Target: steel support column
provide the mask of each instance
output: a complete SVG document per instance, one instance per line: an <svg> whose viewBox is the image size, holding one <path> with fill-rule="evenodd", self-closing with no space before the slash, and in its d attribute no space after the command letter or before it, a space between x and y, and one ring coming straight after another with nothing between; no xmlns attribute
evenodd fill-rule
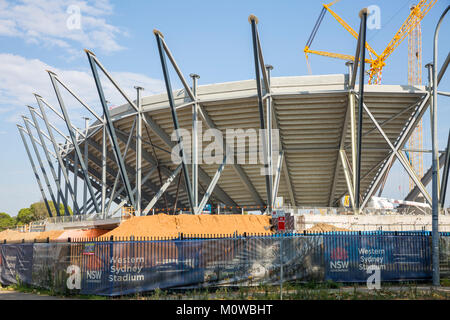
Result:
<svg viewBox="0 0 450 320"><path fill-rule="evenodd" d="M162 40L162 34L158 30L154 30L154 32L156 39L163 73L164 77L167 94L172 116L173 125L176 133L177 139L177 143L180 148L180 153L182 164L184 178L186 187L186 191L192 215L194 212L194 207L192 191L190 180L187 168L186 156L184 151L183 144L179 131L179 126L177 114L170 79L166 62ZM195 101L194 97L191 98Z"/></svg>
<svg viewBox="0 0 450 320"><path fill-rule="evenodd" d="M141 189L142 181L142 117L143 119L142 109L141 92L143 89L142 87L136 86L136 105L138 109L137 113L136 126L136 183L135 181L136 187L136 211L138 216L142 215L141 214L142 196L142 187ZM129 133L132 134L132 132Z"/></svg>
<svg viewBox="0 0 450 320"><path fill-rule="evenodd" d="M78 158L75 153L74 169L73 186L74 192L74 196L75 202L79 203L78 202L77 200L78 190L78 175L77 175L79 164L79 158ZM76 132L76 138L78 144L78 135ZM81 214L78 212L74 214ZM58 174L58 178L59 180L59 176Z"/></svg>
<svg viewBox="0 0 450 320"><path fill-rule="evenodd" d="M329 206L331 206L334 201L335 190L338 178L338 174L341 164L343 170L347 186L347 188L351 201L352 209L355 209L355 190L354 186L355 178L355 169L350 170L344 146L348 124L350 119L351 126L353 131L355 126L354 115L354 96L352 92L350 92L348 97L349 101L345 114L343 122L342 127L340 138L338 154L335 170L333 178L333 182L331 187L329 201ZM354 144L352 144L352 155L353 165L355 165L354 156L355 158L354 148Z"/></svg>
<svg viewBox="0 0 450 320"><path fill-rule="evenodd" d="M272 206L273 207L275 206L276 198L278 194L279 185L281 174L282 166L284 158L284 151L280 151L278 157L276 173L274 181L273 189Z"/></svg>
<svg viewBox="0 0 450 320"><path fill-rule="evenodd" d="M77 203L75 201L73 189L72 189L69 177L66 171L66 168L60 152L59 151L59 147L53 134L53 132L48 119L46 113L42 104L42 97L36 94L34 94L41 112L42 117L46 126L48 134L50 138L52 144L59 164L64 177L65 182L69 189L75 211L79 213L79 208ZM68 199L65 200L68 206ZM68 210L66 213L67 214Z"/></svg>
<svg viewBox="0 0 450 320"><path fill-rule="evenodd" d="M356 178L357 180L356 173L357 170L356 165L357 161L356 138L356 120L355 99L355 95L353 91L352 90L349 94L349 108L348 112L350 112L350 116L351 138L351 150L352 168L353 176L352 174L352 179L354 188L355 188L356 185ZM343 131L343 135L347 134ZM355 194L356 190L354 189L353 191ZM354 206L353 209L355 208Z"/></svg>
<svg viewBox="0 0 450 320"><path fill-rule="evenodd" d="M158 192L146 207L143 211L144 216L145 215L152 209L155 204L166 190L177 175L179 171L182 167L181 163L169 177L163 185Z"/></svg>
<svg viewBox="0 0 450 320"><path fill-rule="evenodd" d="M266 100L266 119L267 125L266 123L267 132L266 130L267 138L267 150L268 170L268 174L270 181L270 192L271 198L267 200L270 202L270 211L272 207L273 209L275 196L274 194L273 183L273 161L272 154L273 150L272 139L272 115L273 101L271 96L269 95ZM269 65L265 65L267 77L267 82L266 86L269 87L265 89L270 92L270 74L272 69L273 71L273 66ZM260 53L261 57L262 55L261 51Z"/></svg>
<svg viewBox="0 0 450 320"><path fill-rule="evenodd" d="M142 184L146 183L146 182L158 167L155 166L150 169L150 170L144 177L142 180ZM123 192L124 189L123 185L117 192L111 194L114 194L114 198L111 198L110 201L111 202L116 198L116 194L119 195ZM123 201L119 204L119 208L121 208L125 203L125 201ZM136 194L137 190L136 186L133 190L133 194ZM117 212L117 208L114 212L114 213ZM176 200L175 201L176 203Z"/></svg>
<svg viewBox="0 0 450 320"><path fill-rule="evenodd" d="M407 160L404 155L400 152L394 146L390 141L388 137L384 132L366 105L362 103L364 109L366 113L377 128L380 133L388 144L397 158L403 166L413 181L418 186L422 193L429 203L431 203L431 198L412 168Z"/></svg>
<svg viewBox="0 0 450 320"><path fill-rule="evenodd" d="M59 192L57 195L57 206L55 206L59 208L60 207L60 203L61 199ZM58 165L58 180L61 181L61 168L59 164Z"/></svg>
<svg viewBox="0 0 450 320"><path fill-rule="evenodd" d="M267 210L265 211L271 213L272 187L271 178L268 174L268 170L267 147L268 149L267 143L264 117L263 98L262 86L261 81L260 72L260 68L265 72L264 64L262 68L261 68L260 63L260 54L262 55L259 49L257 30L256 24L258 23L258 19L255 16L251 15L249 17L249 21L251 25L254 60L255 72L257 91L258 105L260 124L260 128L264 134L262 138L262 154L263 152L266 185L266 189L267 197L266 201L267 205ZM266 91L270 93L270 87L266 87Z"/></svg>
<svg viewBox="0 0 450 320"><path fill-rule="evenodd" d="M114 127L108 108L102 86L101 81L99 77L98 72L96 67L98 64L96 59L94 59L95 55L91 52L85 49L86 54L87 54L90 65L96 85L100 100L103 110L106 123L112 143L112 148L116 157L117 163L120 171L127 195L131 204L134 209L136 209L134 198L132 195L132 191L131 187L125 166L124 160L121 153L117 139L116 133ZM102 69L107 77L112 81L108 74ZM134 104L130 102L130 105L136 108ZM124 97L127 96L121 92ZM121 91L120 89L117 90Z"/></svg>
<svg viewBox="0 0 450 320"><path fill-rule="evenodd" d="M116 194L116 190L118 183L120 175L119 171L115 177L114 184L112 189L110 192L110 199L106 210L109 214L110 208L110 207ZM123 157L126 158L129 148L131 141L132 135L137 122L137 118L135 118L126 142L124 153ZM138 145L137 140L136 139L136 147L135 151L137 157L138 153L137 149ZM121 194L125 187L123 186L118 194ZM123 133L118 131L119 135L118 137L120 141L121 139L120 134L122 134ZM140 154L141 155L142 153L142 148ZM142 195L141 193L141 197L142 199Z"/></svg>
<svg viewBox="0 0 450 320"><path fill-rule="evenodd" d="M285 181L286 187L288 191L291 203L292 206L296 206L296 199L295 192L289 173L288 162L287 164L286 156L283 156L282 162L282 168L283 174ZM273 123L274 129L280 130L279 129L279 122L275 108L272 108L272 118L274 119ZM286 150L285 145L284 147L280 138L280 145L283 150L284 153Z"/></svg>
<svg viewBox="0 0 450 320"><path fill-rule="evenodd" d="M419 188L416 185L408 194L404 199L404 201L415 201L420 192ZM430 167L426 173L425 173L421 179L421 183L425 186L426 186L430 183L432 175L432 168ZM441 153L439 160L439 164L441 168L443 166L445 161L446 161L446 153Z"/></svg>
<svg viewBox="0 0 450 320"><path fill-rule="evenodd" d="M46 183L54 205L56 205L57 202L55 197L49 180L44 166L40 155L33 137L31 129L28 123L29 119L23 116L22 116L26 129L32 143L33 148L42 171L43 176ZM67 209L67 200L64 196L61 189L59 182L56 175L52 178L54 178L57 189L60 194L64 204ZM53 165L49 157L48 153L46 149L45 141L40 140L41 142L41 146L47 159L52 172ZM38 136L41 136L39 131L37 128ZM59 217L58 209L56 212Z"/></svg>
<svg viewBox="0 0 450 320"><path fill-rule="evenodd" d="M87 139L89 128L89 118L86 117L84 118L85 122L85 126L86 138L84 142L84 161L87 168L89 166L88 162L88 158L89 154ZM87 200L87 183L88 182L84 181L83 188L83 214L87 214L86 206Z"/></svg>
<svg viewBox="0 0 450 320"><path fill-rule="evenodd" d="M103 219L105 219L107 214L106 209L106 188L107 190L106 182L106 178L107 156L107 129L105 124L103 124L102 133L102 153L101 157L102 163L102 179L101 186L102 184L101 208L101 212Z"/></svg>
<svg viewBox="0 0 450 320"><path fill-rule="evenodd" d="M198 206L198 154L199 150L198 149L198 103L196 102L192 106L192 150L191 154L192 164L192 187L194 208L194 212L197 212ZM197 82L200 76L196 74L190 74L192 81L192 90L196 101L197 100Z"/></svg>
<svg viewBox="0 0 450 320"><path fill-rule="evenodd" d="M438 162L439 160L438 156L437 119L437 91L438 87L437 60L438 35L442 21L445 16L450 9L450 4L444 11L439 20L434 33L433 50L433 59L432 72L433 80L430 85L432 89L433 98L432 103L433 104L431 117L432 119L432 135L431 133L432 141L432 244L433 286L440 286L439 254L439 214L440 210L439 195L439 166Z"/></svg>
<svg viewBox="0 0 450 320"><path fill-rule="evenodd" d="M449 52L437 76L437 80L438 86L440 82L447 69L449 64L450 64L450 52Z"/></svg>
<svg viewBox="0 0 450 320"><path fill-rule="evenodd" d="M445 162L442 177L441 187L440 194L440 204L441 208L444 208L446 194L448 182L449 175L450 159L450 130L449 130L447 146L445 154Z"/></svg>
<svg viewBox="0 0 450 320"><path fill-rule="evenodd" d="M360 11L359 15L361 19L361 23L360 28L361 31L360 36L360 42L361 54L359 62L360 69L359 74L359 88L358 121L357 144L356 164L355 183L355 189L354 193L355 199L355 213L359 215L360 209L360 187L361 165L361 157L362 137L363 115L364 87L365 59L365 55L366 47L365 49L366 37L367 8L365 8Z"/></svg>
<svg viewBox="0 0 450 320"><path fill-rule="evenodd" d="M217 170L203 197L198 207L198 210L194 213L198 214L202 214L200 213L204 211L203 210L218 181L226 163L226 155L224 155L222 163Z"/></svg>
<svg viewBox="0 0 450 320"><path fill-rule="evenodd" d="M343 167L343 170L347 186L347 190L348 190L352 206L355 210L355 204L357 196L357 195L354 194L354 187L352 183L352 175L351 171L349 167L348 159L346 155L345 150L341 150L339 151L340 161Z"/></svg>
<svg viewBox="0 0 450 320"><path fill-rule="evenodd" d="M52 71L48 71L52 84L64 118L65 123L69 132L69 135L72 141L73 147L77 157L81 160L82 158L81 152L78 145L78 142L72 129L71 121L60 92L58 86L54 77L55 75ZM87 182L88 189L91 196L94 200L94 205L97 212L100 212L100 208L95 198L95 194L89 179L87 167L85 166L84 161L80 161L80 166Z"/></svg>
<svg viewBox="0 0 450 320"><path fill-rule="evenodd" d="M66 191L63 197L62 191L61 176L60 172L57 174L52 161L49 155L55 156L48 148L45 142L44 137L51 141L50 137L43 132L40 128L37 120L35 116L38 112L32 107L28 106L31 116L32 122L26 117L26 121L30 123L35 129L38 135L39 139L40 140L36 142L41 146L47 160L53 178L57 189L57 203L53 203L58 216L60 215L59 208L59 201L61 196L62 197L64 209L65 215L69 215L69 200ZM62 153L64 149L60 147Z"/></svg>
<svg viewBox="0 0 450 320"><path fill-rule="evenodd" d="M224 141L220 146L223 152L227 155L229 155L228 160L230 159L231 155L233 155L232 167L237 175L241 180L243 185L249 192L252 197L259 206L263 206L264 204L263 200L246 173L242 167L238 162L234 154L234 150L231 149L228 141ZM216 130L220 130L215 124L209 115L203 107L200 104L198 110L202 118L209 129L215 129L213 133L215 137L216 141L224 140L222 135L215 134ZM204 173L203 172L200 167L200 174Z"/></svg>
<svg viewBox="0 0 450 320"><path fill-rule="evenodd" d="M169 148L173 148L176 143L171 140L169 135L149 116L145 113L144 119L145 123ZM237 205L231 198L228 194L227 194L217 185L214 191L217 198L218 198L224 203L228 206L232 207L236 207ZM207 185L211 182L211 179L207 173L200 167L198 167L198 175L199 181ZM209 127L212 122L208 122L209 117L204 111L199 104L199 112L206 123ZM151 163L155 165L156 161L147 153L144 153L144 157ZM166 176L170 176L171 172L165 167L161 167L166 175ZM237 163L233 168L240 167ZM251 186L251 182L248 180Z"/></svg>
<svg viewBox="0 0 450 320"><path fill-rule="evenodd" d="M88 143L95 149L99 152L101 152L101 145L92 140L91 139ZM150 181L147 181L146 185L149 189L154 190L158 190L157 186ZM101 162L100 159L99 159L92 155L91 160L95 165L100 166ZM112 169L108 168L107 169L107 173L112 176L115 177L115 173ZM126 166L127 171L132 171L133 169L131 166L127 165ZM110 160L114 160L111 155L108 154L108 157ZM144 151L143 154L144 159L146 159L146 154ZM134 144L130 144L130 148L134 148ZM153 165L155 166L157 165L153 162L148 161ZM120 133L118 133L119 140L120 139ZM134 196L134 191L132 191L132 195ZM174 198L170 198L171 202ZM167 171L169 170L166 167ZM112 181L111 184L113 184Z"/></svg>
<svg viewBox="0 0 450 320"><path fill-rule="evenodd" d="M32 157L27 143L22 131L23 130L25 129L19 125L17 125L19 132L25 148L27 154L33 171L40 190L42 196L44 201L45 205L50 217L53 217L50 206L49 206L47 198L42 185Z"/></svg>
<svg viewBox="0 0 450 320"><path fill-rule="evenodd" d="M396 143L395 148L397 151L401 149L409 138L417 124L420 120L425 112L429 102L430 95L428 92L422 99L422 100L409 120L408 124L404 127ZM365 207L365 206L372 196L378 187L384 175L388 168L388 164L392 161L396 154L395 152L391 152L389 156L384 160L384 164L375 179L372 183L365 195L364 199L361 206L361 209Z"/></svg>

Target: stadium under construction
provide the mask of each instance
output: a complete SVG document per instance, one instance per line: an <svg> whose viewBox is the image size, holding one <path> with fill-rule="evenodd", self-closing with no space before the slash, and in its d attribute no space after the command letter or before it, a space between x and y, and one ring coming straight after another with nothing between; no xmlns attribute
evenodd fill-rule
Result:
<svg viewBox="0 0 450 320"><path fill-rule="evenodd" d="M346 62L347 73L339 74L284 77L271 77L272 66L265 64L262 44L258 30L258 19L252 14L249 19L252 32L253 58L256 79L214 84L199 85L199 75L191 74L189 79L183 74L162 33L154 30L167 93L141 97L143 88L136 87L136 97L129 97L93 52L85 50L96 86L102 112L84 102L81 93L77 93L55 73L48 71L59 106L51 105L45 98L36 93L37 108L29 106L30 117L23 116L24 123L17 125L50 217L52 213L48 202L63 204L67 217L70 206L76 216L108 220L126 212L136 216L164 213L172 214L237 213L257 211L268 214L281 209L296 214L298 208L326 208L325 212L360 214L368 211L376 193L383 185L393 163L398 161L415 185L400 206L404 206L420 197L422 202L415 202L416 213L430 214L434 196L428 192L426 186L431 180L431 170L422 177L417 174L405 155L405 145L425 113L429 111L433 120L433 97L449 63L450 54L439 71L434 64L427 64L429 74L428 85L365 85L365 63L358 63L359 58L364 61L365 26L361 27L356 46L355 61ZM72 124L62 91L71 94L96 121L80 129ZM435 172L444 167L438 200L442 209L447 185L449 147L437 158ZM109 108L102 81L109 81L128 103L115 108ZM174 70L183 89L172 90L169 67ZM247 144L253 132L261 138L257 150ZM210 149L214 140L213 161L202 161L204 153ZM66 125L67 133L62 132L51 118L56 116ZM229 130L237 132L231 139L225 139ZM249 161L257 153L261 161ZM174 149L180 161L174 162ZM188 132L188 139L179 132ZM433 156L440 152L433 148Z"/></svg>
<svg viewBox="0 0 450 320"><path fill-rule="evenodd" d="M31 224L27 230L6 230L0 233L0 285L23 283L63 292L114 296L161 289L186 289L227 286L280 285L280 296L284 281L329 281L370 283L367 274L379 270L379 281L432 280L434 286L440 286L440 274L450 276L450 216L444 208L450 164L450 132L446 150L439 150L437 137L438 95L450 96L437 88L450 62L450 52L440 68L437 63L438 31L450 5L442 13L434 34L433 61L425 66L428 72L427 86L416 83L387 85L379 83L385 60L433 6L436 0L423 0L411 9L410 15L383 53L378 56L366 42L368 9L360 10L359 34L355 32L329 8L335 1L324 7L303 52L346 59L343 74L272 77L273 67L264 60L264 40L258 31L258 17L249 15L252 55L248 59L254 69L254 79L202 85L199 74L185 75L162 31L153 30L165 86L165 93L145 96L143 87L136 86L132 91L122 88L94 53L85 49L100 106L86 103L82 92L77 92L56 73L47 70L57 103L35 92L36 106L28 106L29 113L17 127L48 213L48 219ZM356 39L354 57L312 50L310 46L327 9ZM394 163L398 163L412 183L408 195L403 200L382 198L382 192ZM413 149L409 141L427 112L431 121L431 150ZM431 153L432 166L425 174L416 172L411 153ZM93 121L85 117L85 127L76 126L81 121L68 115L74 101ZM108 105L111 87L127 102L114 108ZM172 83L180 84L181 89L173 89ZM366 50L372 59L365 59Z"/></svg>

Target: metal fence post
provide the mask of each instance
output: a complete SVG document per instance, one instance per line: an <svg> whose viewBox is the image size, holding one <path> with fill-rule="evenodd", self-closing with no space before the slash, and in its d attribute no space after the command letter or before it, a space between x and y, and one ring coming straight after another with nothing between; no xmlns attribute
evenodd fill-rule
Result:
<svg viewBox="0 0 450 320"><path fill-rule="evenodd" d="M283 260L282 256L283 244L283 233L281 234L280 243L280 300L284 299L283 298Z"/></svg>
<svg viewBox="0 0 450 320"><path fill-rule="evenodd" d="M433 105L432 110L433 111L432 115L432 250L433 272L433 286L440 286L439 261L439 227L438 220L440 208L439 203L439 181L438 172L439 168L438 159L437 123L437 89L438 85L437 74L437 51L438 35L441 24L444 17L450 9L450 6L447 6L440 18L435 30L433 46L433 62L432 69L433 81L431 81L433 97L432 101Z"/></svg>

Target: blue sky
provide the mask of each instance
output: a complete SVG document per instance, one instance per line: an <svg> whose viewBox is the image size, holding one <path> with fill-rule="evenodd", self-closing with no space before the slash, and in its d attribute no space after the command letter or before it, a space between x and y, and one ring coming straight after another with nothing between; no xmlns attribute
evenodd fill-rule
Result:
<svg viewBox="0 0 450 320"><path fill-rule="evenodd" d="M156 28L162 31L184 74L195 72L201 76L200 84L252 79L254 75L250 28L247 19L250 13L259 17L259 29L265 61L274 65L273 76L308 75L303 48L321 9L322 1L209 1L203 0L181 1L121 1L105 0L95 1L45 0L23 1L0 0L0 145L2 152L0 159L0 210L15 216L19 209L39 200L41 196L16 127L20 114L27 114L26 104L36 105L32 92L37 92L56 105L46 69L53 70L89 103L96 109L100 109L84 48L92 50L123 87L133 96L133 85L142 85L146 90L144 94L149 95L163 90L162 74L152 29ZM377 52L381 52L409 14L409 6L417 1L343 0L331 7L357 31L359 24L358 12L361 8L376 4L381 10L381 29L368 30L367 41ZM313 49L354 54L355 40L328 14L325 18L313 44ZM404 41L388 59L383 74L382 84L407 84L407 41ZM439 0L422 22L423 65L432 61L432 43L435 25L450 0ZM395 198L405 196L408 180L403 169L397 164L392 171L384 195ZM313 74L346 73L344 61L311 55L310 61ZM439 147L445 149L449 127L450 105L448 98L439 98ZM450 17L442 25L440 36L439 66L450 49L448 38L450 30ZM81 29L67 28L68 8L74 5L80 9ZM87 114L74 104L69 110L77 126L82 126L81 116ZM431 148L429 133L429 116L424 117L424 148ZM124 103L109 86L105 88L112 105ZM441 81L440 90L450 92L450 74ZM424 160L426 169L430 163L430 156L426 155ZM426 68L423 73L426 84Z"/></svg>

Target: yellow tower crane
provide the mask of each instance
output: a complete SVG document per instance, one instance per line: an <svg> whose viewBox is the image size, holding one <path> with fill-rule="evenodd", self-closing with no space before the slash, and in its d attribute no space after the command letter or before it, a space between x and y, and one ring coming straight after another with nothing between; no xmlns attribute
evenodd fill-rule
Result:
<svg viewBox="0 0 450 320"><path fill-rule="evenodd" d="M381 83L381 77L383 68L386 64L386 60L392 53L408 35L411 31L415 29L420 22L429 11L433 7L437 0L420 0L419 3L412 8L410 14L384 50L381 54L377 54L373 48L366 42L365 46L371 59L366 59L364 62L370 64L369 75L369 84L377 84ZM313 50L310 48L316 34L325 14L327 11L352 35L357 39L359 35L337 14L330 7L341 0L336 0L328 4L323 4L323 8L304 49L304 51L309 71L310 69L308 59L308 54L314 54L351 61L355 60L354 56L344 54Z"/></svg>

